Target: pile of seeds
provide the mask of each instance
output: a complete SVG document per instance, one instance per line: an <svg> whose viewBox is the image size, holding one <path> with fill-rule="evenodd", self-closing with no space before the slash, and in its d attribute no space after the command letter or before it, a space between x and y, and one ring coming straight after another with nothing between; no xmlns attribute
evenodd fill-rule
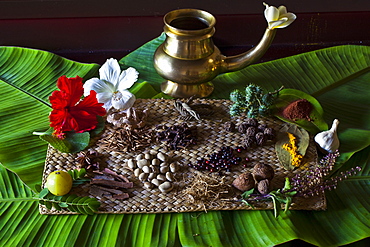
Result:
<svg viewBox="0 0 370 247"><path fill-rule="evenodd" d="M179 125L174 125L169 127L162 125L156 127L156 138L157 142L163 142L170 149L174 150L185 149L190 145L195 145L197 141L197 131L196 126L190 127L185 123L183 123Z"/></svg>
<svg viewBox="0 0 370 247"><path fill-rule="evenodd" d="M175 174L178 169L177 163L173 162L169 162L168 157L161 152L156 153L152 152L153 153L140 154L134 159L129 159L125 165L134 171L134 176L138 178L143 184L146 189L158 188L162 193L167 193L173 189L173 183L175 180Z"/></svg>
<svg viewBox="0 0 370 247"><path fill-rule="evenodd" d="M242 157L236 157L234 154L234 149L228 146L224 146L226 147L222 147L219 151L207 156L208 159L204 158L199 159L196 164L189 163L188 166L196 170L206 170L212 172L219 172L222 170L229 172L231 171L231 167L235 165L238 165L242 159L240 158Z"/></svg>
<svg viewBox="0 0 370 247"><path fill-rule="evenodd" d="M275 133L274 129L271 128L264 124L259 124L256 118L248 118L242 123L237 126L232 122L226 122L224 126L226 131L233 132L237 129L239 133L240 133L244 134L243 145L244 148L248 148L258 145L256 146L261 146L265 145L268 140L273 140L275 137Z"/></svg>

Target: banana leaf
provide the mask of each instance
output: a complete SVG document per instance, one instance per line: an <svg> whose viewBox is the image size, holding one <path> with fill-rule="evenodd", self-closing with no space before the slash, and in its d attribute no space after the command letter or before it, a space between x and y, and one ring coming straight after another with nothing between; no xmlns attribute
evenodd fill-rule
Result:
<svg viewBox="0 0 370 247"><path fill-rule="evenodd" d="M60 75L74 76L78 75L86 79L96 76L99 65L77 63L43 51L12 47L0 47L0 85L3 102L0 106L0 178L0 241L3 246L272 246L298 239L314 245L323 246L339 246L363 240L359 243L368 244L370 218L369 214L370 126L370 47L360 46L339 46L302 54L273 61L250 66L240 71L221 75L214 80L215 88L212 98L227 98L232 89L241 88L252 82L272 91L283 85L287 88L294 88L310 94L317 98L323 107L328 124L335 118L340 118L340 136L342 145L343 163L338 172L357 166L362 166L362 171L352 178L341 182L336 190L327 193L328 209L320 212L306 211L289 211L275 219L272 211L220 211L189 213L121 215L69 215L47 216L38 214L38 202L32 200L34 185L41 183L42 172L47 146L31 132L46 130L48 126L48 116L50 109L47 98L55 88L55 82ZM161 35L120 60L122 66L134 66L140 73L139 82L131 89L137 96L143 98L162 97L159 88L163 79L156 74L151 61L156 48L165 38Z"/></svg>

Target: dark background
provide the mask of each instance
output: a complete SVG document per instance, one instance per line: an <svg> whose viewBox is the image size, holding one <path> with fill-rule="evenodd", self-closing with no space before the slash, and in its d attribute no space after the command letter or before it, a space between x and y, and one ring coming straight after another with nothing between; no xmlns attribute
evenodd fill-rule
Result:
<svg viewBox="0 0 370 247"><path fill-rule="evenodd" d="M162 19L164 14L174 9L185 8L197 8L205 10L216 16L216 33L214 37L215 43L225 55L232 55L245 51L258 43L267 25L263 13L265 7L260 0L156 0L122 0L88 1L56 0L20 0L4 1L0 0L0 46L18 46L46 50L77 61L102 63L108 58L113 57L119 59L133 50L161 34L163 27ZM285 5L289 12L295 13L298 18L292 25L287 28L279 30L271 47L261 61L266 61L326 47L345 44L370 45L369 25L370 21L370 0L268 0L268 4L276 6Z"/></svg>

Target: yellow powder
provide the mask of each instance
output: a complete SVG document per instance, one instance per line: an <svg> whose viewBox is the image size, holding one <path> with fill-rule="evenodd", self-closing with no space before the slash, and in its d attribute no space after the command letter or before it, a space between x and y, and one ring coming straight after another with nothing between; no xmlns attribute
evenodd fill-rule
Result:
<svg viewBox="0 0 370 247"><path fill-rule="evenodd" d="M291 157L291 164L294 166L299 167L301 164L303 157L302 155L298 153L298 148L296 142L296 137L292 134L288 132L287 132L289 139L289 143L285 143L282 147L287 151L288 151Z"/></svg>

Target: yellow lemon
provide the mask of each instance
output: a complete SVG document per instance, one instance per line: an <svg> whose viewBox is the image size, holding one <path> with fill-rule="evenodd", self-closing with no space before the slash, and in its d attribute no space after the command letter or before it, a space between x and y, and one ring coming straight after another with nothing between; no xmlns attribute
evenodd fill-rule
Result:
<svg viewBox="0 0 370 247"><path fill-rule="evenodd" d="M62 171L55 171L51 173L50 173L48 177L47 176L46 186L50 192L51 193L57 196L61 196L66 194L71 190L72 186L73 180L71 176L68 172Z"/></svg>

